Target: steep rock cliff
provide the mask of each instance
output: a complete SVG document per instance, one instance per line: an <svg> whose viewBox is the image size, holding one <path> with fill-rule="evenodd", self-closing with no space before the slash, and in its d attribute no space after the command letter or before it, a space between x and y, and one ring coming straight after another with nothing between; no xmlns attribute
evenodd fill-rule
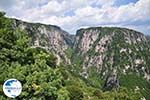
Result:
<svg viewBox="0 0 150 100"><path fill-rule="evenodd" d="M87 78L89 74L91 68L95 68L97 73L99 73L102 77L106 77L110 72L114 71L117 73L127 74L128 73L135 73L142 76L147 79L149 80L150 78L150 62L149 64L150 58L150 46L148 45L148 41L145 36L141 33L136 31L124 28L108 27L92 27L94 28L81 29L77 31L75 45L74 44L74 49L73 62L75 62L79 59L80 62L77 62L77 66L82 66L82 68L80 74L85 77Z"/></svg>
<svg viewBox="0 0 150 100"><path fill-rule="evenodd" d="M65 31L60 28L60 27L52 25L46 25L38 23L31 23L25 22L20 20L12 19L13 23L13 27L15 28L19 28L24 31L31 37L32 41L32 47L40 47L50 51L57 57L57 64L60 64L62 62L69 64L71 63L69 58L68 58L66 54L66 50L72 47L74 39L74 36L69 34Z"/></svg>
<svg viewBox="0 0 150 100"><path fill-rule="evenodd" d="M75 70L77 70L79 74L87 78L89 77L90 71L94 69L96 74L97 72L102 78L106 78L110 73L111 72L120 73L122 74L135 73L149 80L150 78L150 53L149 36L145 37L142 33L132 30L124 28L110 27L93 27L85 29L82 29L78 30L76 35L71 35L57 26L51 25L46 25L38 23L30 23L15 19L12 19L14 28L19 28L24 31L30 36L32 41L31 46L35 48L36 47L40 47L50 51L57 57L57 63L58 65L62 62L66 64L75 65Z"/></svg>

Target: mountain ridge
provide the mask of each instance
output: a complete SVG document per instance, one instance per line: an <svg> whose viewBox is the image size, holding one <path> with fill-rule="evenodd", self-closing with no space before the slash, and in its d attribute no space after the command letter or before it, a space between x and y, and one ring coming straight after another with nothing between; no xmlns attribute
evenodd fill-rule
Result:
<svg viewBox="0 0 150 100"><path fill-rule="evenodd" d="M29 23L18 20L14 20L3 17L0 12L0 23L1 35L0 39L1 47L0 58L2 63L0 68L1 68L2 75L1 82L10 77L14 77L22 81L24 90L22 95L18 98L36 98L51 99L57 99L62 100L66 98L73 100L89 99L92 100L106 99L111 100L111 98L118 98L122 100L127 99L132 100L141 99L145 100L150 98L149 92L150 92L149 82L150 76L150 52L149 37L145 36L139 32L130 29L109 27L94 27L83 29L78 30L76 35L70 35L59 27L55 26ZM51 91L52 88L57 91ZM5 74L9 72L8 76ZM4 96L0 96L0 97L5 98ZM41 97L41 93L43 94Z"/></svg>
<svg viewBox="0 0 150 100"><path fill-rule="evenodd" d="M58 60L58 66L60 63L73 64L74 64L83 68L79 69L83 71L83 72L79 71L81 75L85 77L89 76L83 74L87 74L88 70L89 67L94 66L105 75L108 71L109 70L101 71L103 70L102 66L105 66L106 69L108 65L102 63L105 62L109 62L111 66L112 71L115 65L113 65L115 53L115 51L110 51L113 53L109 55L102 54L107 52L107 50L111 48L112 42L119 40L118 44L120 47L119 46L115 47L115 48L119 48L119 53L128 51L128 53L133 51L130 51L138 48L136 44L141 43L147 42L147 39L144 34L131 29L116 27L96 27L82 28L78 30L77 31L76 35L71 35L57 26L51 25L46 25L38 23L30 23L22 21L16 19L12 19L13 21L14 28L20 28L28 33L32 39L32 45L37 47L39 46L44 48L45 49L49 50L54 53ZM143 61L142 57L141 59L134 59L136 60L130 63L134 62ZM129 67L129 65L127 65L121 65L126 67L123 70L123 74L127 68L127 66ZM129 44L129 48L125 49L122 45L127 46ZM149 80L150 76L146 76L148 75L143 76ZM78 62L75 62L79 59L81 64L78 64ZM134 48L130 47L132 44L136 47ZM122 40L122 44L120 44L119 43ZM132 55L136 57L136 54ZM132 56L128 58L132 59ZM131 64L132 67L135 64ZM129 53L125 56L130 55ZM125 41L126 44L123 44ZM113 45L116 46L116 43ZM139 46L138 49L140 49Z"/></svg>

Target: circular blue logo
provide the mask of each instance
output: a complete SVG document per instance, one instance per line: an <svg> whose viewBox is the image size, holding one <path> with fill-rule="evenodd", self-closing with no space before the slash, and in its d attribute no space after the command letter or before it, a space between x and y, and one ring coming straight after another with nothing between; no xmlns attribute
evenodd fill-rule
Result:
<svg viewBox="0 0 150 100"><path fill-rule="evenodd" d="M20 95L22 90L22 86L20 82L21 81L19 81L16 79L8 79L8 80L4 82L3 86L3 90L5 95L11 98L14 98Z"/></svg>

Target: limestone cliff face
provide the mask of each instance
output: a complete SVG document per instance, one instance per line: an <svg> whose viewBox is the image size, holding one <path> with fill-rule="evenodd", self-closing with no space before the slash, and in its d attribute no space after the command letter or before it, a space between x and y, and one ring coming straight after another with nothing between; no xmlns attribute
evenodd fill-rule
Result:
<svg viewBox="0 0 150 100"><path fill-rule="evenodd" d="M79 73L86 78L88 78L90 73L91 69L96 69L96 73L100 74L102 78L106 78L110 73L111 72L127 74L128 73L135 73L147 79L150 79L150 43L148 40L148 36L147 38L141 33L129 29L112 27L93 27L85 29L82 29L78 30L76 35L71 35L60 28L60 27L52 25L46 25L38 23L31 23L20 21L21 20L12 19L14 28L19 28L23 30L31 37L32 41L32 47L40 47L52 52L57 58L57 63L58 65L62 62L66 64L75 65L75 69L79 68L78 73Z"/></svg>
<svg viewBox="0 0 150 100"><path fill-rule="evenodd" d="M13 27L15 28L19 28L23 30L28 33L32 40L32 47L40 47L50 51L57 57L57 63L60 64L60 62L64 62L70 64L70 59L66 56L65 52L69 47L70 49L73 43L74 37L63 30L59 27L58 26L50 25L46 25L38 23L29 23L14 19L13 20Z"/></svg>
<svg viewBox="0 0 150 100"><path fill-rule="evenodd" d="M75 56L79 58L81 61L80 65L83 66L82 69L81 73L84 77L88 77L88 73L90 68L96 68L98 73L99 73L103 76L109 75L108 74L108 73L115 70L117 74L121 72L121 73L126 74L132 72L134 72L140 75L141 75L147 79L150 79L150 71L149 73L150 67L150 62L149 64L150 56L150 47L147 40L143 34L135 31L123 28L119 28L111 27L113 28L105 27L92 27L94 28L81 29L77 31L75 44L74 47Z"/></svg>

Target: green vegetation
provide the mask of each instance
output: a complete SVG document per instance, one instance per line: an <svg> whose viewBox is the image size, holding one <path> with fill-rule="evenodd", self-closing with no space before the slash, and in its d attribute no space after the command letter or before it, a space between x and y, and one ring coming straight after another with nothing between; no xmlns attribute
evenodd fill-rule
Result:
<svg viewBox="0 0 150 100"><path fill-rule="evenodd" d="M97 81L98 77L96 79L96 73L89 72L92 73L90 74L95 76L94 79L95 77L95 82L94 83L93 79L86 79L78 75L78 73L74 73L76 72L70 70L70 66L62 66L61 69L62 73L65 78L64 84L69 92L70 93L69 96L71 100L88 100L86 99L95 100L140 100L138 99L142 97L142 96L140 92L139 91L135 91L132 89L128 89L124 87L121 87L117 90L106 91L102 91L100 84L103 84L103 82L100 83L98 84L98 81L101 82L100 81L100 79ZM93 78L92 76L91 78ZM67 69L69 70L66 70Z"/></svg>
<svg viewBox="0 0 150 100"><path fill-rule="evenodd" d="M67 48L65 52L68 58L71 59L73 51L72 48L68 48L68 50Z"/></svg>
<svg viewBox="0 0 150 100"><path fill-rule="evenodd" d="M61 100L65 100L69 99L69 94L65 87L63 85L63 77L60 72L58 68L56 68L56 58L51 54L40 48L32 48L29 46L30 40L26 34L18 29L14 30L11 26L11 24L10 20L5 18L6 17L1 16L0 19L0 30L0 76L1 76L0 80L1 88L0 93L1 91L0 100L7 99L7 97L3 94L2 89L2 85L4 81L10 78L15 78L22 82L23 88L23 90L21 94L17 99L24 99L41 100L46 99Z"/></svg>
<svg viewBox="0 0 150 100"><path fill-rule="evenodd" d="M125 87L127 87L127 89L134 89L139 88L140 91L143 96L144 94L144 97L148 100L150 97L149 92L150 94L150 83L141 77L140 77L135 74L129 74L125 75L120 75L120 84Z"/></svg>
<svg viewBox="0 0 150 100"><path fill-rule="evenodd" d="M89 67L88 72L89 70L88 75L89 75L87 80L88 82L88 84L89 82L91 86L97 88L102 88L104 84L104 80L102 79L101 74L97 71L99 70L92 68L94 67Z"/></svg>
<svg viewBox="0 0 150 100"><path fill-rule="evenodd" d="M89 74L89 78L87 79L84 78L79 75L79 70L81 69L74 69L77 67L70 66L63 64L59 66L56 65L56 59L53 54L41 48L37 48L33 47L30 46L31 41L32 41L27 34L19 29L13 29L11 20L5 17L4 18L4 13L0 13L0 100L9 100L9 98L5 96L2 90L2 86L5 80L9 79L10 78L15 78L19 80L22 84L23 86L22 94L15 98L17 100L140 100L138 99L142 97L143 92L139 91L134 91L134 89L124 88L126 87L130 87L125 84L127 82L123 82L126 78L122 78L125 79L120 81L123 83L123 87L118 88L118 90L104 91L101 90L103 83L103 81L101 81L100 74L97 74L96 70L92 70L88 72ZM77 57L75 62L79 68L80 63L82 63L82 59L78 59L81 57ZM68 54L69 57L71 57L70 54L72 52L71 48L65 52ZM144 85L149 86L145 82Z"/></svg>

